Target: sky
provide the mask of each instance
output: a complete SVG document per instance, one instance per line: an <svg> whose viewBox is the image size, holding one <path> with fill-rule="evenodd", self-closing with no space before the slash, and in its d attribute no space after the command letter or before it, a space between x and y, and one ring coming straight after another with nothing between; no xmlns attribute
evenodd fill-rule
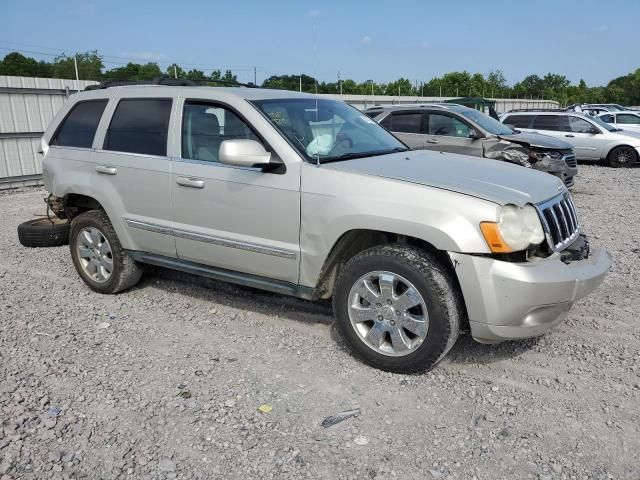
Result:
<svg viewBox="0 0 640 480"><path fill-rule="evenodd" d="M640 0L551 0L507 1L497 0L467 1L397 0L393 1L327 0L268 1L144 0L58 0L54 1L0 0L0 58L14 49L39 59L51 60L55 54L99 50L108 69L129 62L157 61L162 67L175 62L187 69L197 68L208 73L215 69L231 69L241 81L252 81L256 67L258 83L270 75L305 73L326 81L349 78L359 81L389 82L402 76L420 82L451 71L488 72L493 69L501 69L511 85L529 74L543 75L550 72L566 75L575 84L582 78L591 86L606 84L610 80L640 68Z"/></svg>

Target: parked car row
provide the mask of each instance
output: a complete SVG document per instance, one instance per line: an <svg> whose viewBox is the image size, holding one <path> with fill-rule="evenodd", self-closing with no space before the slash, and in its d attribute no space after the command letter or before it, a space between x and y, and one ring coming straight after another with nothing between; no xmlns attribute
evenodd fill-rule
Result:
<svg viewBox="0 0 640 480"><path fill-rule="evenodd" d="M505 113L500 117L502 122L509 127L521 131L536 132L564 140L572 145L577 159L589 161L605 161L613 167L627 167L637 163L640 157L640 133L621 129L604 121L598 117L572 111L531 110Z"/></svg>
<svg viewBox="0 0 640 480"><path fill-rule="evenodd" d="M491 343L540 335L561 323L573 303L593 291L603 280L612 263L605 250L591 251L564 178L512 164L541 163L546 157L567 163L570 147L554 138L519 132L456 105L423 107L410 113L402 109L380 110L374 117L401 135L421 135L414 145L448 151L412 150L369 117L342 102L290 91L153 85L109 88L108 84L72 96L47 129L42 140L44 182L49 194L48 205L57 217L70 222L69 241L72 261L81 279L94 291L112 295L138 283L146 263L314 300L331 298L338 328L353 351L372 366L390 371L411 372L429 369L445 356L465 329L479 342ZM453 153L459 150L506 161L490 161ZM406 125L414 125L414 132L404 132Z"/></svg>
<svg viewBox="0 0 640 480"><path fill-rule="evenodd" d="M455 104L441 104L398 105L385 107L374 107L367 109L364 113L386 128L412 149L422 149L463 154L505 161L547 172L560 178L567 187L572 187L577 170L577 162L570 144L562 140L535 133L524 133L512 129L478 110Z"/></svg>

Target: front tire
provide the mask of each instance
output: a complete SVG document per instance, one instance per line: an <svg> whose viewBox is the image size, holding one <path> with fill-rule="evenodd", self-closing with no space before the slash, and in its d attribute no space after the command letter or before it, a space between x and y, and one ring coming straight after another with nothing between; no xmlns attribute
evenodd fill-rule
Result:
<svg viewBox="0 0 640 480"><path fill-rule="evenodd" d="M333 306L338 328L348 344L358 357L376 368L397 373L413 373L428 370L440 361L454 345L458 337L464 310L458 289L448 269L435 255L418 248L401 245L385 245L368 249L356 255L344 265L336 282L333 300Z"/></svg>
<svg viewBox="0 0 640 480"><path fill-rule="evenodd" d="M615 168L626 167L631 167L637 160L637 153L633 148L625 146L620 146L622 147L617 147L611 150L607 158L609 165Z"/></svg>
<svg viewBox="0 0 640 480"><path fill-rule="evenodd" d="M143 272L143 268L127 255L126 251L122 247L114 229L106 213L100 210L92 210L79 215L72 220L69 241L73 263L82 280L94 291L105 294L114 294L131 287L139 281Z"/></svg>

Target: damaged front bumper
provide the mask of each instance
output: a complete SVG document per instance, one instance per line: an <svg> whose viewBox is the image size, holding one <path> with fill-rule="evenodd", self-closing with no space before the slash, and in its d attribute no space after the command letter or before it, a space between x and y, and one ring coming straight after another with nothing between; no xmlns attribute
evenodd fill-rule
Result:
<svg viewBox="0 0 640 480"><path fill-rule="evenodd" d="M558 177L565 185L568 189L574 185L574 178L578 171L575 155L571 154L572 155L564 155L560 158L553 158L546 156L531 165L533 169L544 171Z"/></svg>
<svg viewBox="0 0 640 480"><path fill-rule="evenodd" d="M459 253L449 253L457 274L467 308L471 332L474 339L482 343L497 343L504 340L528 338L541 335L562 322L573 303L596 289L602 282L611 265L611 260L606 250L596 250L591 255L587 253L566 255L557 252L548 258L519 263L498 260L493 258ZM582 259L576 260L577 254Z"/></svg>

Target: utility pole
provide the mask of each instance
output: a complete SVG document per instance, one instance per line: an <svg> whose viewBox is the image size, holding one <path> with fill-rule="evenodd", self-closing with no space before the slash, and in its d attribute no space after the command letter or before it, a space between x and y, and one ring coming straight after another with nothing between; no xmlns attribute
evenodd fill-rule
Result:
<svg viewBox="0 0 640 480"><path fill-rule="evenodd" d="M176 78L178 78L177 75L177 67L174 63L174 78L178 79Z"/></svg>
<svg viewBox="0 0 640 480"><path fill-rule="evenodd" d="M299 80L299 91L302 92L302 78L300 75Z"/></svg>
<svg viewBox="0 0 640 480"><path fill-rule="evenodd" d="M257 70L255 66L254 67L254 85L258 86L257 85Z"/></svg>
<svg viewBox="0 0 640 480"><path fill-rule="evenodd" d="M371 93L373 98L374 95L374 84L372 79L371 81Z"/></svg>
<svg viewBox="0 0 640 480"><path fill-rule="evenodd" d="M77 60L77 55L74 55L73 60L74 58L74 65L76 77L76 89L78 93L79 91L79 78Z"/></svg>
<svg viewBox="0 0 640 480"><path fill-rule="evenodd" d="M340 93L341 97L343 93L342 90L342 85L341 80L340 71L338 71L338 81Z"/></svg>

